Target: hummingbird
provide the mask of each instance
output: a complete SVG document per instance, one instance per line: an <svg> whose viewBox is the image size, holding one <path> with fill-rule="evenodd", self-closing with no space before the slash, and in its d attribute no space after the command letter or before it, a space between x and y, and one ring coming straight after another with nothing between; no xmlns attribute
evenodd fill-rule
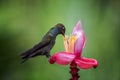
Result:
<svg viewBox="0 0 120 80"><path fill-rule="evenodd" d="M41 55L41 56L44 55L48 58L51 57L50 52L53 47L55 44L55 42L57 35L62 34L64 37L65 35L65 30L66 30L64 25L60 23L57 24L48 31L45 35L46 36L43 36L42 40L37 44L31 48L24 52L19 55L22 57L23 61L20 63L23 63L29 59L30 58L35 57Z"/></svg>

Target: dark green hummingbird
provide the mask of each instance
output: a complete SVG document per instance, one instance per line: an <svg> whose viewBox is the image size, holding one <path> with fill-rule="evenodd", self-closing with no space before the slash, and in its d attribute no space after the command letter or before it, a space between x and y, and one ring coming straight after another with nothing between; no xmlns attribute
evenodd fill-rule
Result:
<svg viewBox="0 0 120 80"><path fill-rule="evenodd" d="M29 59L30 58L41 55L45 55L48 59L51 55L50 56L50 51L53 47L55 43L56 38L58 34L62 34L64 37L65 33L65 29L66 30L63 24L59 23L58 24L51 28L45 35L42 39L41 42L36 45L30 49L26 51L19 55L22 57L23 61L20 63L23 63Z"/></svg>

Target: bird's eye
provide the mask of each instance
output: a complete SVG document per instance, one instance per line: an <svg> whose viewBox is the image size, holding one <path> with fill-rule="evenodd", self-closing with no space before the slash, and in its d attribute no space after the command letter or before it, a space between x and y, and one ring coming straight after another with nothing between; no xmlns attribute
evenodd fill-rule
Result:
<svg viewBox="0 0 120 80"><path fill-rule="evenodd" d="M66 28L62 27L63 30Z"/></svg>

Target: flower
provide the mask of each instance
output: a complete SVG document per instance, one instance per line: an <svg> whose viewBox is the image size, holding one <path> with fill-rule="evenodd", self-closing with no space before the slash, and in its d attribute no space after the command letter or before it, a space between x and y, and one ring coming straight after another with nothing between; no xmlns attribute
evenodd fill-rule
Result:
<svg viewBox="0 0 120 80"><path fill-rule="evenodd" d="M82 51L84 47L86 40L83 29L82 28L81 23L79 20L78 22L74 28L72 33L71 36L67 37L64 38L64 40L65 52L58 52L53 55L50 59L49 62L52 64L56 62L58 64L63 65L67 65L72 63L73 62L79 66L79 68L84 69L89 69L93 67L94 68L95 68L99 65L98 64L97 60L90 58L86 58L82 56Z"/></svg>

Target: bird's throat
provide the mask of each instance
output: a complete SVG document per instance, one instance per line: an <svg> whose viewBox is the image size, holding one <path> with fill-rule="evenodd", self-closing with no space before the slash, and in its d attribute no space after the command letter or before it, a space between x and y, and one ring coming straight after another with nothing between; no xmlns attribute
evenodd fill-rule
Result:
<svg viewBox="0 0 120 80"><path fill-rule="evenodd" d="M54 30L53 28L51 32L54 37L55 37L60 33L58 29L56 28L54 28Z"/></svg>

